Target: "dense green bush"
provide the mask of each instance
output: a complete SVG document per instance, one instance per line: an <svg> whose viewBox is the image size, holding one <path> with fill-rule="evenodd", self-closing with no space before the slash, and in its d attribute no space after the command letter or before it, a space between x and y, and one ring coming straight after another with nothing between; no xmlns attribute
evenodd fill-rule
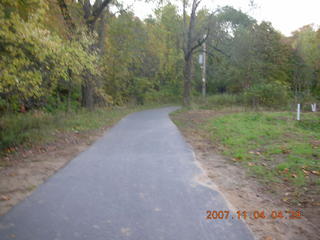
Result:
<svg viewBox="0 0 320 240"><path fill-rule="evenodd" d="M295 94L295 104L298 103L300 103L302 105L307 105L315 103L318 103L320 99L319 98L320 96L314 96L307 91L303 92L302 92L298 94Z"/></svg>
<svg viewBox="0 0 320 240"><path fill-rule="evenodd" d="M289 92L287 87L282 84L275 82L271 82L273 83L266 83L262 84L254 85L245 91L243 95L246 106L250 106L255 108L259 107L276 108L287 106L290 100Z"/></svg>
<svg viewBox="0 0 320 240"><path fill-rule="evenodd" d="M144 94L144 99L146 103L163 103L161 104L170 103L181 102L181 95L179 94L174 94L174 92L172 90L168 89L164 89L159 91L154 90L150 90Z"/></svg>
<svg viewBox="0 0 320 240"><path fill-rule="evenodd" d="M60 119L58 115L54 116L52 114L38 111L26 113L25 114L19 113L21 114L14 113L10 114L6 114L0 118L0 150L13 146L21 144L25 142L32 141L36 141L38 137L40 139L45 133L51 129L51 126L58 124L59 120Z"/></svg>
<svg viewBox="0 0 320 240"><path fill-rule="evenodd" d="M196 105L200 106L200 108L209 109L213 109L226 107L241 106L242 106L244 101L242 95L222 94L214 94L216 95L211 95L204 98L200 96L194 99Z"/></svg>
<svg viewBox="0 0 320 240"><path fill-rule="evenodd" d="M58 132L84 132L96 129L113 124L127 114L134 111L141 109L136 106L131 106L130 108L126 107L116 108L96 108L95 111L90 111L85 109L81 109L76 112L65 113L65 110L52 112L48 112L36 110L25 113L7 113L0 116L0 155L6 148L14 147L25 144L35 144L39 142L47 141L49 142L57 137L54 135Z"/></svg>
<svg viewBox="0 0 320 240"><path fill-rule="evenodd" d="M208 97L208 101L207 99L209 105L224 106L228 106L241 105L242 103L242 99L240 95L222 94L220 95L215 95Z"/></svg>

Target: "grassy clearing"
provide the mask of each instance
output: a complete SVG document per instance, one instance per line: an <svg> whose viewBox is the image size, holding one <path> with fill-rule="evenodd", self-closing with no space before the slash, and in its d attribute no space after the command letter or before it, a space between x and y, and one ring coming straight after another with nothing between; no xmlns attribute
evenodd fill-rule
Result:
<svg viewBox="0 0 320 240"><path fill-rule="evenodd" d="M215 95L207 96L206 98L200 97L196 98L193 104L194 104L193 108L206 109L222 109L228 107L238 107L242 105L244 105L244 99L242 95L222 94L217 94Z"/></svg>
<svg viewBox="0 0 320 240"><path fill-rule="evenodd" d="M30 145L45 142L49 142L56 137L55 132L83 132L98 129L105 126L109 126L113 124L129 113L136 111L159 106L160 105L147 105L145 106L139 106L116 108L103 108L92 111L83 110L67 114L63 112L50 113L41 111L35 111L26 113L12 114L7 114L0 117L0 152L7 152L14 151L14 147L22 145Z"/></svg>
<svg viewBox="0 0 320 240"><path fill-rule="evenodd" d="M230 114L210 119L204 127L204 130L209 132L212 140L221 144L224 154L233 158L233 160L241 162L250 169L251 173L258 176L263 180L267 182L279 182L283 181L291 183L297 187L309 185L320 185L319 170L320 172L320 114L308 113L303 114L303 120L299 122L295 121L293 113L285 112L247 112L243 113Z"/></svg>
<svg viewBox="0 0 320 240"><path fill-rule="evenodd" d="M194 102L192 108L212 110L224 110L227 108L238 108L240 107L245 109L248 111L256 110L265 111L296 111L296 104L295 99L289 98L285 94L281 95L281 91L275 91L271 90L272 93L277 92L276 95L272 94L269 92L265 93L260 96L260 94L255 95L250 93L236 94L222 94L208 95L205 99L201 96L194 99ZM318 103L319 106L319 101L309 96L305 96L304 98L299 99L302 109L307 111L311 111L310 103ZM281 100L279 95L278 97L279 92L280 92Z"/></svg>
<svg viewBox="0 0 320 240"><path fill-rule="evenodd" d="M298 206L320 206L320 113L303 113L302 118L299 122L295 120L295 113L291 112L267 112L269 111L257 112L249 111L242 108L227 108L211 110L198 108L194 109L184 109L177 111L171 115L174 121L180 129L184 132L186 137L194 135L203 139L210 140L204 143L213 145L217 151L229 157L232 162L245 168L249 176L258 181L264 183L264 185L269 191L274 193L285 202ZM208 148L204 145L204 149Z"/></svg>

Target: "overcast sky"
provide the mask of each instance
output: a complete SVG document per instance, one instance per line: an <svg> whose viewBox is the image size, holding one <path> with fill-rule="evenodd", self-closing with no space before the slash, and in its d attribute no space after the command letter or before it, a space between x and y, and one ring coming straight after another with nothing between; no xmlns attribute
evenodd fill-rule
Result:
<svg viewBox="0 0 320 240"><path fill-rule="evenodd" d="M274 27L285 35L289 36L291 32L307 24L313 23L319 25L320 23L320 0L255 0L257 8L253 10L249 8L249 0L203 0L202 6L205 6L210 9L214 9L218 6L230 5L247 13L260 21L264 20L271 22ZM153 12L154 5L146 3L142 2L134 2L133 7L135 14L141 18L144 18Z"/></svg>

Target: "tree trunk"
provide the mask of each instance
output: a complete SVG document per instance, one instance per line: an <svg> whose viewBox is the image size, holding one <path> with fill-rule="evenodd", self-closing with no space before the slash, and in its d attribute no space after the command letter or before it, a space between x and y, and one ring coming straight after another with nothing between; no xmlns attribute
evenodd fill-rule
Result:
<svg viewBox="0 0 320 240"><path fill-rule="evenodd" d="M191 102L191 91L192 73L192 68L193 64L192 59L192 53L186 60L185 58L184 71L184 84L183 101L183 105L186 106L190 106Z"/></svg>
<svg viewBox="0 0 320 240"><path fill-rule="evenodd" d="M95 31L95 27L98 20L100 17L100 24L98 27L98 37L97 42L92 45L92 50L99 50L102 56L103 51L105 35L105 14L104 10L110 4L111 0L96 0L94 4L95 5L91 5L90 0L85 0L83 6L84 13L84 17L89 33L87 34L91 34ZM93 79L93 77L87 74L86 79L82 85L82 106L92 110L95 102L94 99L95 90L94 92L94 86L100 86L99 79Z"/></svg>
<svg viewBox="0 0 320 240"><path fill-rule="evenodd" d="M92 80L87 80L82 84L81 89L82 87L82 106L89 109L90 110L92 110L94 105L93 92L93 85ZM86 77L87 79L90 78L87 73Z"/></svg>
<svg viewBox="0 0 320 240"><path fill-rule="evenodd" d="M74 33L76 27L71 17L69 10L65 1L66 0L57 0L59 7L65 22L70 32L70 38L72 38L72 34Z"/></svg>
<svg viewBox="0 0 320 240"><path fill-rule="evenodd" d="M184 0L183 3L183 14L184 30L183 32L184 44L183 48L184 52L184 82L183 105L186 106L190 106L191 102L191 83L192 79L193 55L194 50L199 47L203 43L199 42L197 44L193 45L194 40L193 38L196 19L196 11L198 6L201 1L202 0L193 0L192 5L191 13L190 17L189 24L187 24L186 9L187 5L186 0Z"/></svg>
<svg viewBox="0 0 320 240"><path fill-rule="evenodd" d="M70 113L71 107L71 90L72 89L68 88L67 103L67 107L66 112L69 113Z"/></svg>
<svg viewBox="0 0 320 240"><path fill-rule="evenodd" d="M71 107L71 102L72 86L72 72L69 68L68 70L69 80L68 84L68 88L67 103L67 113L70 113Z"/></svg>
<svg viewBox="0 0 320 240"><path fill-rule="evenodd" d="M82 5L84 16L83 16L88 29L88 34L92 34L95 30L95 25L99 18L101 18L101 23L99 31L99 36L101 38L96 40L98 41L94 44L93 49L99 48L103 49L104 39L105 35L104 30L105 13L104 12L105 8L111 3L111 0L96 0L92 6L90 0L83 0L78 2ZM94 107L94 85L95 87L94 79L88 73L84 73L85 80L82 84L81 89L82 87L82 98L81 102L82 106L91 109ZM72 20L68 7L65 0L56 0L59 6L65 22L67 25L70 33L74 33L76 26Z"/></svg>
<svg viewBox="0 0 320 240"><path fill-rule="evenodd" d="M98 47L101 57L104 53L105 44L106 32L105 28L106 26L106 14L104 10L101 14L101 15L98 28Z"/></svg>

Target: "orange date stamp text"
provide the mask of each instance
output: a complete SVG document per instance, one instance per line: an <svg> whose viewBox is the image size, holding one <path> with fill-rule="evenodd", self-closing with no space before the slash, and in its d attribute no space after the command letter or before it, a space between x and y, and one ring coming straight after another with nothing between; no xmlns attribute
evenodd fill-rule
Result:
<svg viewBox="0 0 320 240"><path fill-rule="evenodd" d="M253 220L264 219L301 219L302 215L301 211L297 210L275 210L268 212L261 210L262 211L256 210L251 212L249 211L240 211L233 212L229 210L208 210L206 213L206 219L209 220L221 220L236 219L240 220L241 219L245 220L249 219Z"/></svg>

